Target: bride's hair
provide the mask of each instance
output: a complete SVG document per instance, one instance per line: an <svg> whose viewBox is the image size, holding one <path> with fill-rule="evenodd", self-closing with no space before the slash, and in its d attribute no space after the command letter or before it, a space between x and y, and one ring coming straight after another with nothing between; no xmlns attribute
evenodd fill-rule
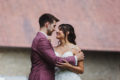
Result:
<svg viewBox="0 0 120 80"><path fill-rule="evenodd" d="M76 37L73 26L69 24L61 24L60 26L59 24L59 29L62 30L66 38L66 33L69 32L68 36L68 40L71 44L72 43L76 45L76 40L75 42Z"/></svg>

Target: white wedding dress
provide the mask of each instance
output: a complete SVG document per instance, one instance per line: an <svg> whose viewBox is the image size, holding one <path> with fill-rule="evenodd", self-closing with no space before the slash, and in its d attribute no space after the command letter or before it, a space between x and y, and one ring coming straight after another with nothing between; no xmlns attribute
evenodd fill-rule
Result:
<svg viewBox="0 0 120 80"><path fill-rule="evenodd" d="M56 67L55 68L55 80L81 80L80 75L71 71L63 69ZM73 56L73 53L70 51L68 51L64 53L61 57L64 57ZM60 58L60 54L57 52L55 52L56 56L59 56Z"/></svg>

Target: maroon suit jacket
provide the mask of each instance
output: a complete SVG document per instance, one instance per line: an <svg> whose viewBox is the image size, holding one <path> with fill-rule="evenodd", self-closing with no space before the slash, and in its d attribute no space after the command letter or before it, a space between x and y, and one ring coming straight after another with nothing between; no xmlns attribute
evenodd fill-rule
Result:
<svg viewBox="0 0 120 80"><path fill-rule="evenodd" d="M70 64L75 65L75 58L74 56L70 56L65 58L57 57L54 52L53 48L51 44L44 34L40 32L39 31L33 41L32 46L31 61L32 65L30 74L29 75L29 80L54 80L55 76L54 72L55 74L55 72L54 68L56 63L59 62L63 62L63 59L66 59Z"/></svg>

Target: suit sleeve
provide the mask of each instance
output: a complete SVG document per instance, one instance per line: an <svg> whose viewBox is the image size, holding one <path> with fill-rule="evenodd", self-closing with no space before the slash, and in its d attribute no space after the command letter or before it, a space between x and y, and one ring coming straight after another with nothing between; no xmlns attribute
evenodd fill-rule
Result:
<svg viewBox="0 0 120 80"><path fill-rule="evenodd" d="M68 61L70 64L75 65L75 57L74 56L70 56L65 58L57 57L54 52L53 47L52 47L50 42L47 40L43 38L39 40L37 48L38 48L38 52L40 55L41 56L48 62L53 65L54 65L58 62L63 62L64 59Z"/></svg>

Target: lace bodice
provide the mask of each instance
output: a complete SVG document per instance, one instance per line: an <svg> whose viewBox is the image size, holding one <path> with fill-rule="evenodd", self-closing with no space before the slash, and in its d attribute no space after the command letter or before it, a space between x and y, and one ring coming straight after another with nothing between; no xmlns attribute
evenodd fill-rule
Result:
<svg viewBox="0 0 120 80"><path fill-rule="evenodd" d="M72 51L68 51L66 52L61 56L60 55L60 53L56 52L54 53L57 55L55 56L64 57L73 56L73 55Z"/></svg>

